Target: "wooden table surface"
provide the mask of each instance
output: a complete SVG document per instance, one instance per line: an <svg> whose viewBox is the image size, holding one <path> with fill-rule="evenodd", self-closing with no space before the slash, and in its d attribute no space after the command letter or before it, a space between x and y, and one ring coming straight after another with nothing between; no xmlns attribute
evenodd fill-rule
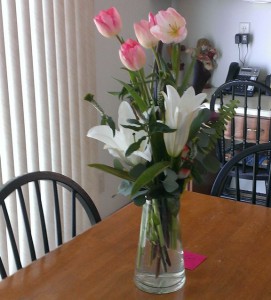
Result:
<svg viewBox="0 0 271 300"><path fill-rule="evenodd" d="M6 279L0 282L0 299L36 299L67 299L115 300L137 299L220 300L266 300L271 298L271 209L263 207L240 203L192 192L186 192L182 200L181 217L183 246L185 250L205 255L207 259L193 271L186 271L187 280L183 289L174 293L162 295L154 295L142 292L136 288L133 282L133 276L140 221L141 209L133 205L128 205L81 235Z"/></svg>

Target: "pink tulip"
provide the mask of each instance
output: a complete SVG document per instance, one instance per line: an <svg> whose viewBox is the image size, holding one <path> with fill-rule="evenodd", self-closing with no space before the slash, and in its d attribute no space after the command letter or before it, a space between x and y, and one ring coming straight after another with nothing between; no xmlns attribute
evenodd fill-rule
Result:
<svg viewBox="0 0 271 300"><path fill-rule="evenodd" d="M186 37L187 36L186 21L183 16L180 15L176 10L172 8L169 8L165 11L159 11L156 15L155 17L156 21L156 25L151 28L150 30L153 35L164 43L166 44L173 43L179 43L183 41Z"/></svg>
<svg viewBox="0 0 271 300"><path fill-rule="evenodd" d="M130 39L127 40L127 41L122 44L120 49L119 52L120 59L124 66L128 69L132 71L137 71L139 70L145 65L146 61L146 57L145 53L143 49L137 41Z"/></svg>
<svg viewBox="0 0 271 300"><path fill-rule="evenodd" d="M146 48L150 48L155 47L158 43L159 39L158 39L150 32L150 28L156 25L155 19L153 15L153 14L150 13L149 16L149 21L145 20L141 20L140 22L134 24L134 30L137 38L139 42L142 46Z"/></svg>
<svg viewBox="0 0 271 300"><path fill-rule="evenodd" d="M112 7L107 10L103 10L96 16L95 16L93 20L99 32L105 37L109 37L116 36L120 31L122 27L122 22L119 13L115 7Z"/></svg>

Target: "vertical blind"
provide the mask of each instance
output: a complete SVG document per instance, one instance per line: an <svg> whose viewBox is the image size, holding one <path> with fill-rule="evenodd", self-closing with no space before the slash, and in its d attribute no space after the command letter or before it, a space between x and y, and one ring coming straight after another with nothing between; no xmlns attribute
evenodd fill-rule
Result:
<svg viewBox="0 0 271 300"><path fill-rule="evenodd" d="M0 0L0 6L0 176L1 184L16 176L27 172L39 170L50 170L59 172L72 178L84 187L99 208L97 201L98 192L94 189L97 185L95 177L87 166L89 162L95 160L95 145L86 136L88 129L96 123L96 115L82 98L88 92L95 92L94 34L92 30L91 22L93 15L93 0ZM10 272L14 272L12 263L9 259L9 243L2 217L0 212L0 254L5 263L9 265ZM17 213L18 208L15 200L9 208L12 212L13 221L20 229L20 217ZM24 252L24 240L18 229L16 238L21 252ZM30 214L33 209L29 202L28 210ZM50 215L50 206L45 208ZM37 230L35 240L39 239ZM34 224L35 214L31 220Z"/></svg>

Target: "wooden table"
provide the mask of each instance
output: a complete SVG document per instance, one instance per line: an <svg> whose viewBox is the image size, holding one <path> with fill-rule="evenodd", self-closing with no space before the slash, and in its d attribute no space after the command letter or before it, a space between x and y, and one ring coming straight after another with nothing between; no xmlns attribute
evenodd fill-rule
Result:
<svg viewBox="0 0 271 300"><path fill-rule="evenodd" d="M182 200L181 219L184 249L197 253L207 255L207 259L196 269L192 271L186 271L187 280L184 288L177 292L164 295L151 295L138 290L133 283L133 274L139 229L141 209L133 205L128 205L81 235L6 279L0 283L0 299L6 300L11 299L58 299L65 300L69 299L112 300L140 299L217 300L260 300L271 299L271 209L222 199L192 192L186 192Z"/></svg>

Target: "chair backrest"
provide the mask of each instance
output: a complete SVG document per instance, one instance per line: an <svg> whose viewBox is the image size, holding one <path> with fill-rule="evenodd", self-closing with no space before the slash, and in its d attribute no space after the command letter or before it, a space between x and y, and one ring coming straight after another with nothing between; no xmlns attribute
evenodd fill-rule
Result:
<svg viewBox="0 0 271 300"><path fill-rule="evenodd" d="M240 100L239 106L236 111L236 115L229 123L218 145L218 157L222 164L224 164L232 157L244 149L254 144L271 142L271 96L271 88L257 81L243 80L233 80L221 85L214 93L211 98L210 105L210 109L213 111L217 111L219 107L223 106L232 99ZM251 90L254 89L255 93L252 95Z"/></svg>
<svg viewBox="0 0 271 300"><path fill-rule="evenodd" d="M215 180L211 191L211 195L222 197L239 201L248 202L252 204L264 205L270 207L271 199L271 178L270 167L271 147L271 143L264 143L249 147L233 157L222 167Z"/></svg>
<svg viewBox="0 0 271 300"><path fill-rule="evenodd" d="M54 216L56 242L54 243L58 246L63 244L63 231L68 229L63 227L63 211L68 209L72 210L67 214L70 219L69 223L71 224L69 236L74 237L77 233L77 224L83 216L79 214L79 210L84 213L84 217L93 225L101 220L98 210L90 197L82 187L70 178L58 173L47 171L38 171L19 176L5 183L0 189L0 204L4 218L4 221L12 250L17 270L21 269L22 265L19 248L16 239L16 230L12 224L12 217L9 211L9 206L16 204L18 213L21 215L21 221L24 225L26 237L29 249L31 260L33 261L37 259L36 249L34 245L33 236L33 227L39 227L41 232L44 252L44 254L50 251L48 236L48 220L46 223L46 213L44 210L44 205L52 207L51 211ZM30 203L37 208L35 214L39 224L31 224L29 209ZM6 277L6 272L0 255L0 273L2 278Z"/></svg>

